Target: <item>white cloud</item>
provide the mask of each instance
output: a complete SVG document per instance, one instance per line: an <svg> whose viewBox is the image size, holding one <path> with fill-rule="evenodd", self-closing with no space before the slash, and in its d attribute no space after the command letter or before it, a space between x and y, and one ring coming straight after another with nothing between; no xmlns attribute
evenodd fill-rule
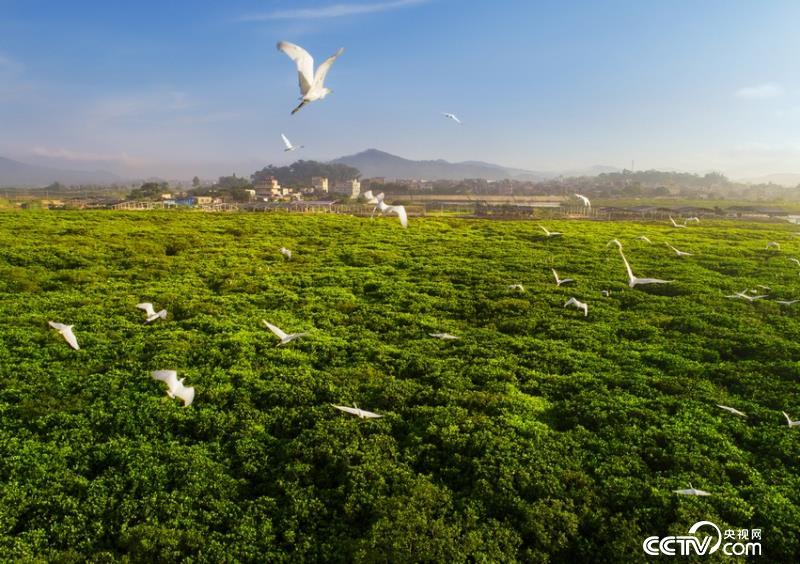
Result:
<svg viewBox="0 0 800 564"><path fill-rule="evenodd" d="M747 99L765 99L778 98L784 94L784 90L781 85L773 82L769 82L754 86L741 88L735 92L736 97Z"/></svg>
<svg viewBox="0 0 800 564"><path fill-rule="evenodd" d="M300 19L311 19L332 18L381 12L387 11L428 2L430 0L397 0L388 2L352 4L336 4L311 8L304 8L281 10L260 14L253 14L241 17L239 21L258 21Z"/></svg>

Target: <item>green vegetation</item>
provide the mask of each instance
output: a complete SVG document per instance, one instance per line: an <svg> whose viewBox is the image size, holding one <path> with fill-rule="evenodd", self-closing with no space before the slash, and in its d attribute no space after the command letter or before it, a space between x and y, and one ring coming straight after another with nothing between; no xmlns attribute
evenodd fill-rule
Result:
<svg viewBox="0 0 800 564"><path fill-rule="evenodd" d="M564 221L546 223L565 237L545 239L535 223L417 219L404 231L395 220L267 214L3 212L0 223L0 561L152 561L351 562L466 561L644 562L641 542L650 535L683 534L697 520L711 520L723 529L761 528L765 561L794 562L800 558L800 429L787 427L781 411L800 419L800 311L765 300L749 303L722 296L764 283L778 299L800 298L798 269L787 257L800 255L800 241L790 225L709 223L678 230L661 224ZM184 409L149 372L175 368L197 392L194 405ZM670 286L630 290L617 249L604 246L613 237L621 238L636 275L678 280ZM261 324L262 317L291 332L312 331L312 336L281 348ZM136 304L143 300L168 309L169 319L146 327ZM386 416L364 422L334 410L330 403L353 404ZM73 351L46 321L73 323L82 350ZM689 499L670 492L690 483L714 495ZM571 295L589 303L589 317L561 307ZM551 267L578 283L556 288ZM696 256L679 259L663 244L666 240ZM441 330L460 336L446 343L426 336ZM746 420L721 410L716 402L747 412ZM283 245L295 252L289 262L277 250ZM782 243L779 253L763 249L772 240ZM506 290L519 281L525 293ZM634 240L645 233L653 245Z"/></svg>

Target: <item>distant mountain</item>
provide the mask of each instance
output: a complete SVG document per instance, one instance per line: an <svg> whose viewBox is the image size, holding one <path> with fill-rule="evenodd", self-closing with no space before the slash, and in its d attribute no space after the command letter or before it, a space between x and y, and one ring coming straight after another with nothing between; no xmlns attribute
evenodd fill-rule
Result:
<svg viewBox="0 0 800 564"><path fill-rule="evenodd" d="M800 173L778 173L763 176L741 179L738 181L741 182L751 184L766 184L770 183L790 187L795 187L800 185Z"/></svg>
<svg viewBox="0 0 800 564"><path fill-rule="evenodd" d="M0 156L0 187L37 187L46 186L55 182L59 182L66 185L75 185L84 184L105 185L121 182L120 177L105 171L92 171L64 170L28 164L5 158Z"/></svg>
<svg viewBox="0 0 800 564"><path fill-rule="evenodd" d="M407 159L374 149L370 149L356 154L339 158L330 162L344 164L358 168L364 178L375 177L381 177L411 179L442 180L458 180L472 178L481 178L489 180L516 179L521 180L541 180L554 176L550 174L511 168L484 162L472 161L453 163L443 160L430 160L416 161Z"/></svg>

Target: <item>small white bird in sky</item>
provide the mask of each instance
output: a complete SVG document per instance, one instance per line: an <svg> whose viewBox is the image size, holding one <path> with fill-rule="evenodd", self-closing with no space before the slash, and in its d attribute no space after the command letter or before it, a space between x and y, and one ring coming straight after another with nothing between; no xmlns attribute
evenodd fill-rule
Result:
<svg viewBox="0 0 800 564"><path fill-rule="evenodd" d="M742 417L747 417L746 414L734 408L728 406L717 404L716 403L717 407L718 407L729 412Z"/></svg>
<svg viewBox="0 0 800 564"><path fill-rule="evenodd" d="M305 332L288 334L276 326L262 319L262 321L267 328L275 335L280 339L280 341L277 346L285 345L294 340L308 335L309 333Z"/></svg>
<svg viewBox="0 0 800 564"><path fill-rule="evenodd" d="M152 303L147 302L143 303L137 304L137 308L144 310L146 314L146 318L145 323L150 323L158 319L166 319L167 313L166 309L163 309L157 312L155 311Z"/></svg>
<svg viewBox="0 0 800 564"><path fill-rule="evenodd" d="M565 303L563 307L573 306L575 308L584 312L584 316L588 316L588 304L580 301L573 297Z"/></svg>
<svg viewBox="0 0 800 564"><path fill-rule="evenodd" d="M644 241L648 243L652 243L652 242L647 236L643 235L636 238L638 240Z"/></svg>
<svg viewBox="0 0 800 564"><path fill-rule="evenodd" d="M671 217L673 216L669 216L669 218L674 228L685 228L688 227L684 224L677 224L673 218Z"/></svg>
<svg viewBox="0 0 800 564"><path fill-rule="evenodd" d="M460 337L444 332L441 333L429 333L429 336L439 339L444 340L456 340Z"/></svg>
<svg viewBox="0 0 800 564"><path fill-rule="evenodd" d="M576 193L575 196L581 200L586 207L591 207L591 203L588 197Z"/></svg>
<svg viewBox="0 0 800 564"><path fill-rule="evenodd" d="M305 105L311 102L324 98L333 91L323 86L326 76L336 58L343 53L344 48L340 48L336 53L320 64L315 73L313 68L314 61L311 55L303 48L290 42L282 41L277 44L278 49L286 54L296 65L298 73L301 96L301 103L290 113L295 114Z"/></svg>
<svg viewBox="0 0 800 564"><path fill-rule="evenodd" d="M152 372L152 377L157 380L161 380L167 384L167 395L171 398L180 398L184 403L184 407L191 405L195 396L195 391L194 387L186 387L183 383L185 378L178 379L176 370L159 370Z"/></svg>
<svg viewBox="0 0 800 564"><path fill-rule="evenodd" d="M787 423L789 427L800 426L800 420L795 420L794 422L786 412L782 412L787 421Z"/></svg>
<svg viewBox="0 0 800 564"><path fill-rule="evenodd" d="M407 228L408 224L407 214L404 206L400 205L387 205L384 201L384 194L382 193L375 197L377 204L376 208L380 211L382 215L386 213L393 213L397 215L403 228Z"/></svg>
<svg viewBox="0 0 800 564"><path fill-rule="evenodd" d="M342 406L340 405L330 404L335 408L344 412L352 414L362 419L382 418L384 416L375 413L358 408L357 404L354 403L354 407Z"/></svg>
<svg viewBox="0 0 800 564"><path fill-rule="evenodd" d="M539 228L542 229L547 237L551 237L562 236L563 234L564 233L558 232L551 232L543 226L542 225L538 225Z"/></svg>
<svg viewBox="0 0 800 564"><path fill-rule="evenodd" d="M780 250L780 244L777 242L773 241L766 243L766 247L765 250L769 250L771 248L775 248L779 250Z"/></svg>
<svg viewBox="0 0 800 564"><path fill-rule="evenodd" d="M747 301L752 302L752 301L768 297L767 295L758 295L752 296L747 294L745 289L732 295L726 295L725 298L738 299L744 299Z"/></svg>
<svg viewBox="0 0 800 564"><path fill-rule="evenodd" d="M78 344L77 339L72 330L75 325L66 325L58 322L48 321L48 325L59 332L70 346L75 350L79 350L80 348Z"/></svg>
<svg viewBox="0 0 800 564"><path fill-rule="evenodd" d="M522 284L516 283L518 284L512 284L507 286L507 289L512 290L516 290L520 292L524 292L525 290Z"/></svg>
<svg viewBox="0 0 800 564"><path fill-rule="evenodd" d="M668 243L665 243L666 245L667 246L677 254L677 256L681 257L686 256L693 256L693 253L692 253L681 251L676 248Z"/></svg>
<svg viewBox="0 0 800 564"><path fill-rule="evenodd" d="M680 495L708 496L712 495L708 492L694 488L690 482L689 484L690 488L684 489L674 490L673 492Z"/></svg>
<svg viewBox="0 0 800 564"><path fill-rule="evenodd" d="M640 278L633 275L631 267L622 251L621 244L619 250L619 251L625 265L629 281L629 287L633 288L638 285L670 283L674 281L671 280L665 280L653 278Z"/></svg>
<svg viewBox="0 0 800 564"><path fill-rule="evenodd" d="M291 152L300 149L305 147L303 145L297 146L292 144L289 139L284 135L286 134L281 133L281 137L285 146L284 152Z"/></svg>
<svg viewBox="0 0 800 564"><path fill-rule="evenodd" d="M574 282L574 279L568 278L561 279L555 269L551 269L552 272L554 276L556 283L559 287L563 284L568 284L566 283Z"/></svg>
<svg viewBox="0 0 800 564"><path fill-rule="evenodd" d="M281 247L279 250L280 253L287 258L287 260L291 259L292 257L292 251L285 247Z"/></svg>
<svg viewBox="0 0 800 564"><path fill-rule="evenodd" d="M447 118L452 120L458 124L463 124L460 120L456 115L452 113L442 112L442 115L446 117Z"/></svg>

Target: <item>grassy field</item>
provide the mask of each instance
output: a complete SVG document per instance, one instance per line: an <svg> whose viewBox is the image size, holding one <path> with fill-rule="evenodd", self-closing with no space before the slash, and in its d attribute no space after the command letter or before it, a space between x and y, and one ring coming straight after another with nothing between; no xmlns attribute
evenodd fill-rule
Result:
<svg viewBox="0 0 800 564"><path fill-rule="evenodd" d="M643 562L642 541L650 535L684 534L695 521L710 520L723 529L761 528L765 561L790 562L800 559L800 428L788 428L781 410L800 420L800 304L784 309L774 300L800 298L799 238L791 225L720 222L675 229L656 223L546 222L565 237L546 239L535 223L413 218L406 231L393 219L257 214L66 212L6 212L0 223L0 560L82 561L266 561ZM197 392L194 404L185 409L149 376L156 369L176 369ZM676 280L660 287L630 289L617 248L605 245L619 237L636 275ZM279 348L260 320L311 336ZM360 420L332 409L330 403L353 404L385 415L384 419ZM749 303L723 297L762 284L771 287L770 298ZM47 321L73 324L82 350L71 350ZM169 310L168 320L144 326L141 300ZM671 492L689 484L713 493L708 497L681 497ZM572 296L589 303L589 316L561 306ZM556 288L550 268L578 282ZM448 343L427 336L442 330L462 337ZM665 240L695 256L679 258L665 246ZM715 407L719 402L747 413L743 419ZM277 251L283 245L294 251L289 262ZM781 251L764 251L768 241L780 242ZM514 282L526 286L524 294L506 289ZM654 244L635 240L644 233Z"/></svg>

